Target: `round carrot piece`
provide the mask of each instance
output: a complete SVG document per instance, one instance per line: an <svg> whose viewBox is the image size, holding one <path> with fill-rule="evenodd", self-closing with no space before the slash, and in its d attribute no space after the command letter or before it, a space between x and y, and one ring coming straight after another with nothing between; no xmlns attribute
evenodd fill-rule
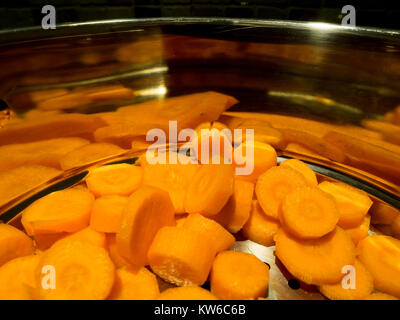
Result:
<svg viewBox="0 0 400 320"><path fill-rule="evenodd" d="M363 239L368 236L368 232L370 227L370 223L371 217L368 215L366 215L363 221L359 226L351 228L345 229L344 230L349 234L353 241L356 246Z"/></svg>
<svg viewBox="0 0 400 320"><path fill-rule="evenodd" d="M90 227L98 232L115 233L118 231L122 214L123 211L128 202L128 197L116 195L109 195L98 198L94 201L93 207L90 219Z"/></svg>
<svg viewBox="0 0 400 320"><path fill-rule="evenodd" d="M334 198L330 195L322 191L316 187L305 187L292 190L283 200L279 216L283 227L289 231L293 235L302 239L308 239L319 238L329 233L335 228L339 218L339 213L337 205Z"/></svg>
<svg viewBox="0 0 400 320"><path fill-rule="evenodd" d="M173 205L167 192L157 188L149 186L143 186L130 196L127 204L122 214L120 226L116 235L116 241L118 253L126 259L132 264L138 267L146 266L147 262L147 253L153 239L159 229L164 226L174 225L174 210Z"/></svg>
<svg viewBox="0 0 400 320"><path fill-rule="evenodd" d="M379 292L375 292L364 298L364 300L400 300L400 299L397 298L393 296L383 293Z"/></svg>
<svg viewBox="0 0 400 320"><path fill-rule="evenodd" d="M278 231L275 237L276 245L276 254L279 259L292 275L298 279L308 284L313 284L317 285L337 283L343 277L342 268L347 265L353 265L355 258L355 248L350 236L342 229L336 226L336 229L329 234L321 238L317 239L300 240L291 236L282 229Z"/></svg>
<svg viewBox="0 0 400 320"><path fill-rule="evenodd" d="M349 282L349 287L346 287L346 283L342 283L347 279L342 279L342 281L336 284L327 284L319 286L320 292L326 297L332 300L361 300L365 298L371 294L374 288L374 284L372 275L368 271L358 259L356 259L353 265L354 286L353 288ZM349 278L352 274L348 274Z"/></svg>
<svg viewBox="0 0 400 320"><path fill-rule="evenodd" d="M183 225L188 217L190 215L186 214L182 214L180 215L175 215L175 225L178 226L183 226Z"/></svg>
<svg viewBox="0 0 400 320"><path fill-rule="evenodd" d="M215 247L217 253L228 249L235 243L235 238L223 227L218 223L199 214L190 214L184 221L182 227L201 233L205 237L210 238L211 242Z"/></svg>
<svg viewBox="0 0 400 320"><path fill-rule="evenodd" d="M355 227L360 224L361 224L365 216L372 205L372 201L366 193L362 191L344 183L340 182L333 182L325 181L321 183L320 182L319 187L321 190L330 194L334 197L338 205L340 215L338 225L343 228L348 228Z"/></svg>
<svg viewBox="0 0 400 320"><path fill-rule="evenodd" d="M238 299L254 299L265 296L267 291L269 280L269 267L253 255L238 251L225 251L218 254L213 264L210 277L211 292L216 295L219 299L227 300Z"/></svg>
<svg viewBox="0 0 400 320"><path fill-rule="evenodd" d="M152 243L148 252L148 258L150 266L153 272L166 281L180 286L201 285L206 281L216 253L215 248L209 238L188 228L180 227L164 227L159 230Z"/></svg>
<svg viewBox="0 0 400 320"><path fill-rule="evenodd" d="M278 230L280 226L279 222L266 216L259 204L257 200L253 200L252 207L249 218L245 224L242 229L242 233L244 237L259 244L266 246L266 247L274 245L274 236Z"/></svg>
<svg viewBox="0 0 400 320"><path fill-rule="evenodd" d="M278 211L285 196L291 191L297 188L307 186L307 182L302 174L291 168L285 167L273 167L265 172L258 178L255 189L256 195L260 205L266 215L274 219L279 219Z"/></svg>
<svg viewBox="0 0 400 320"><path fill-rule="evenodd" d="M14 227L6 224L0 224L0 266L8 261L18 257L30 255L34 253L34 244L32 240L25 233Z"/></svg>
<svg viewBox="0 0 400 320"><path fill-rule="evenodd" d="M383 292L394 296L400 299L400 282L394 279L400 279L400 269L399 265L400 257L400 241L389 236L377 235L369 235L360 242L357 247L358 254L358 258L372 275L374 279L374 284L376 289Z"/></svg>
<svg viewBox="0 0 400 320"><path fill-rule="evenodd" d="M125 164L118 164L108 165L96 168L90 171L86 179L86 182L89 189L96 197L107 195L115 195L128 196L138 189L142 183L143 172L141 167L123 163Z"/></svg>
<svg viewBox="0 0 400 320"><path fill-rule="evenodd" d="M85 188L78 187L54 192L36 201L23 211L21 221L28 235L32 235L65 232L75 232L84 228L89 225L90 214L94 200L93 195Z"/></svg>
<svg viewBox="0 0 400 320"><path fill-rule="evenodd" d="M107 246L108 252L111 259L117 268L125 267L130 265L130 263L118 253L116 242L116 234L112 233L108 233L107 235L106 233Z"/></svg>
<svg viewBox="0 0 400 320"><path fill-rule="evenodd" d="M225 205L233 193L234 177L232 165L224 164L202 164L194 176L193 179L189 185L184 202L185 211L189 213L199 213L205 216L209 216L216 215Z"/></svg>
<svg viewBox="0 0 400 320"><path fill-rule="evenodd" d="M6 263L0 267L0 300L32 300L34 297L33 292L36 285L35 276L35 271L40 259L40 255L29 255L22 257L16 258Z"/></svg>
<svg viewBox="0 0 400 320"><path fill-rule="evenodd" d="M55 244L42 255L36 273L38 295L40 299L49 300L101 300L106 298L110 293L114 280L115 268L105 249L82 241L74 240L69 241L61 241ZM47 288L45 284L51 284L53 275L55 275L55 288ZM45 271L48 266L52 267L49 271Z"/></svg>
<svg viewBox="0 0 400 320"><path fill-rule="evenodd" d="M77 232L70 234L59 240L56 242L75 240L82 241L89 244L104 248L108 248L107 247L106 237L104 233L96 231L89 227L87 227Z"/></svg>
<svg viewBox="0 0 400 320"><path fill-rule="evenodd" d="M217 297L207 290L197 286L188 286L184 287L169 288L165 290L158 296L157 300L217 300Z"/></svg>
<svg viewBox="0 0 400 320"><path fill-rule="evenodd" d="M267 170L277 165L277 155L275 149L269 144L258 141L251 142L244 142L234 149L234 160L236 171L236 177L239 179L255 183L259 176ZM250 171L244 169L251 167L255 168ZM243 174L239 174L239 170L244 172ZM244 163L240 163L244 161Z"/></svg>
<svg viewBox="0 0 400 320"><path fill-rule="evenodd" d="M116 276L113 288L108 298L110 300L152 300L156 299L160 292L157 280L155 275L146 268L144 267L137 270L130 268L121 268L116 271Z"/></svg>
<svg viewBox="0 0 400 320"><path fill-rule="evenodd" d="M310 186L317 186L318 184L317 178L315 172L305 163L300 160L296 159L289 159L280 163L280 166L285 167L289 167L297 171L302 174L307 181Z"/></svg>

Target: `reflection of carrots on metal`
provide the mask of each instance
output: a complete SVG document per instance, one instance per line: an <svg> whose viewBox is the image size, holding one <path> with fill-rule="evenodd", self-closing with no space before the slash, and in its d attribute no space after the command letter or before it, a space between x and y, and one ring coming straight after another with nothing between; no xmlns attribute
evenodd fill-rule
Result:
<svg viewBox="0 0 400 320"><path fill-rule="evenodd" d="M388 141L396 144L400 144L400 126L381 121L371 120L363 120L362 123L366 128L382 133L384 137L384 139Z"/></svg>

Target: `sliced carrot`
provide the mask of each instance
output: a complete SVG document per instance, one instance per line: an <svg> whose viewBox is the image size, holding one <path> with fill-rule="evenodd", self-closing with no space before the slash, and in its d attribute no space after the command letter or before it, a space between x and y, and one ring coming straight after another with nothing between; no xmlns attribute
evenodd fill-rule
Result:
<svg viewBox="0 0 400 320"><path fill-rule="evenodd" d="M58 169L60 168L59 162L62 157L73 150L89 143L89 141L81 138L60 138L27 143L15 144L11 144L0 146L0 150L1 154L7 154L7 157L0 158L0 171L8 170L25 165L41 165Z"/></svg>
<svg viewBox="0 0 400 320"><path fill-rule="evenodd" d="M148 258L150 266L153 272L166 281L181 286L202 285L207 279L209 273L216 253L215 249L210 240L199 233L182 227L163 227L157 233L152 243L148 252Z"/></svg>
<svg viewBox="0 0 400 320"><path fill-rule="evenodd" d="M225 229L218 223L199 214L190 214L183 222L182 227L189 229L194 231L192 232L198 232L203 235L203 237L211 239L212 244L215 248L216 252L224 251L230 248L235 242L235 238Z"/></svg>
<svg viewBox="0 0 400 320"><path fill-rule="evenodd" d="M107 143L93 143L91 144L85 145L70 152L63 156L60 160L60 165L63 170L67 170L73 168L83 166L103 159L108 157L117 155L127 151L115 145Z"/></svg>
<svg viewBox="0 0 400 320"><path fill-rule="evenodd" d="M27 255L29 256L20 257L9 261L0 267L0 300L33 300L32 292L36 285L35 276L35 271L40 259L40 255Z"/></svg>
<svg viewBox="0 0 400 320"><path fill-rule="evenodd" d="M36 249L42 250L42 251L47 249L51 247L54 243L68 235L69 234L65 232L61 232L59 233L39 234L34 236L35 243Z"/></svg>
<svg viewBox="0 0 400 320"><path fill-rule="evenodd" d="M116 195L109 195L98 198L94 201L93 207L90 219L90 227L94 230L101 232L114 233L118 231L120 225L122 213L124 209L128 202L128 197Z"/></svg>
<svg viewBox="0 0 400 320"><path fill-rule="evenodd" d="M319 286L320 292L326 297L332 300L360 300L364 299L369 296L372 292L374 288L374 284L372 275L368 271L357 258L352 266L354 269L352 274L347 273L348 276L354 275L354 287L345 287L346 283L341 283L346 279L344 279L336 284L327 284Z"/></svg>
<svg viewBox="0 0 400 320"><path fill-rule="evenodd" d="M320 239L300 240L291 236L282 229L278 231L275 237L276 245L276 254L279 259L291 274L298 279L308 284L322 285L323 284L333 284L339 282L343 276L342 272L342 268L347 265L353 265L355 258L355 248L353 242L348 234L340 227L336 227L334 231Z"/></svg>
<svg viewBox="0 0 400 320"><path fill-rule="evenodd" d="M364 218L362 223L358 226L352 228L344 229L350 236L352 239L355 245L357 245L360 241L366 237L367 237L370 226L370 222L371 218L368 214Z"/></svg>
<svg viewBox="0 0 400 320"><path fill-rule="evenodd" d="M3 205L17 197L20 196L29 191L60 175L62 171L56 169L38 165L25 165L17 168L11 169L0 173L0 206Z"/></svg>
<svg viewBox="0 0 400 320"><path fill-rule="evenodd" d="M319 184L319 188L323 191L333 196L338 204L339 210L340 215L338 225L344 228L348 228L355 227L360 224L361 224L365 216L372 205L372 201L366 193L358 189L344 183L340 182L333 182L325 181Z"/></svg>
<svg viewBox="0 0 400 320"><path fill-rule="evenodd" d="M339 219L339 210L335 200L331 195L322 191L317 187L304 187L295 189L289 192L283 200L279 216L282 226L290 233L296 237L303 239L312 239L319 238L334 230Z"/></svg>
<svg viewBox="0 0 400 320"><path fill-rule="evenodd" d="M111 259L117 268L120 268L125 266L129 266L130 264L125 258L121 256L118 252L116 241L116 234L112 233L107 233L106 236L108 252Z"/></svg>
<svg viewBox="0 0 400 320"><path fill-rule="evenodd" d="M200 287L196 286L184 286L186 287L181 287L169 288L165 290L158 296L157 300L217 300L217 298L209 291Z"/></svg>
<svg viewBox="0 0 400 320"><path fill-rule="evenodd" d="M42 255L36 273L38 295L40 299L49 300L82 300L98 300L105 299L109 294L112 288L114 281L115 268L105 249L82 241L74 240L68 241L61 241L55 244ZM45 287L42 282L46 282L46 276L50 276L50 283L52 272L55 272L55 289ZM55 268L47 271L43 268L48 266Z"/></svg>
<svg viewBox="0 0 400 320"><path fill-rule="evenodd" d="M234 186L234 190L233 194L227 203L218 214L211 217L223 226L232 233L238 232L248 220L250 214L251 206L252 201L254 192L254 184L250 182L237 179L235 179Z"/></svg>
<svg viewBox="0 0 400 320"><path fill-rule="evenodd" d="M180 227L181 225L182 227L189 215L187 214L182 214L180 215L176 215L175 218L175 222L176 226Z"/></svg>
<svg viewBox="0 0 400 320"><path fill-rule="evenodd" d="M369 235L359 242L357 249L358 251L358 258L364 265L372 275L374 279L375 289L394 296L400 299L400 282L394 280L400 278L400 268L399 264L400 256L400 241L389 236L375 235Z"/></svg>
<svg viewBox="0 0 400 320"><path fill-rule="evenodd" d="M137 270L130 268L121 268L116 271L116 276L115 280L114 285L108 299L113 300L155 300L160 293L158 283L155 275L146 268L143 267Z"/></svg>
<svg viewBox="0 0 400 320"><path fill-rule="evenodd" d="M85 188L77 187L54 192L36 201L23 211L21 221L28 235L36 235L46 233L75 232L88 226L94 199L93 195Z"/></svg>
<svg viewBox="0 0 400 320"><path fill-rule="evenodd" d="M400 300L400 299L397 298L393 296L383 293L379 292L375 292L364 298L364 300Z"/></svg>
<svg viewBox="0 0 400 320"><path fill-rule="evenodd" d="M371 223L375 224L379 224L390 225L399 215L400 217L400 211L385 203L376 201L377 202L374 202L369 211L369 212L371 216Z"/></svg>
<svg viewBox="0 0 400 320"><path fill-rule="evenodd" d="M254 299L266 296L269 280L269 267L253 255L238 251L225 251L218 254L213 264L210 277L211 292L216 295L219 299L227 300L246 299Z"/></svg>
<svg viewBox="0 0 400 320"><path fill-rule="evenodd" d="M113 195L128 196L138 189L142 183L143 177L143 171L141 167L124 163L122 164L116 164L108 165L96 168L90 171L86 179L86 183L89 189L96 197L108 195Z"/></svg>
<svg viewBox="0 0 400 320"><path fill-rule="evenodd" d="M239 145L234 151L234 158L233 158L236 170L236 177L246 181L255 182L260 175L267 170L277 165L277 156L276 152L274 148L268 144L256 141L247 143L245 142Z"/></svg>
<svg viewBox="0 0 400 320"><path fill-rule="evenodd" d="M24 233L16 228L6 224L0 224L0 266L9 261L15 258L29 255L33 254L34 250L34 245L32 240Z"/></svg>
<svg viewBox="0 0 400 320"><path fill-rule="evenodd" d="M379 132L383 134L385 140L396 144L400 144L400 127L394 124L391 124L386 122L374 120L363 120L362 122L363 126L371 130Z"/></svg>
<svg viewBox="0 0 400 320"><path fill-rule="evenodd" d="M77 232L70 234L59 240L56 242L75 240L82 241L86 243L107 249L107 243L105 234L101 232L96 231L89 227L87 227Z"/></svg>
<svg viewBox="0 0 400 320"><path fill-rule="evenodd" d="M122 214L120 227L116 235L116 241L118 253L126 259L133 265L140 267L147 265L147 253L152 241L158 230L164 226L174 225L174 209L167 192L157 188L149 186L143 186L130 196L127 204Z"/></svg>
<svg viewBox="0 0 400 320"><path fill-rule="evenodd" d="M305 163L300 160L296 159L289 159L280 163L280 166L285 167L289 167L297 171L302 174L307 181L310 186L317 186L318 184L317 178L315 172Z"/></svg>
<svg viewBox="0 0 400 320"><path fill-rule="evenodd" d="M225 206L233 192L234 173L233 166L228 164L203 164L197 171L189 185L185 198L184 205L185 211L189 213L199 213L205 216L210 216L215 215Z"/></svg>
<svg viewBox="0 0 400 320"><path fill-rule="evenodd" d="M286 167L273 167L261 175L257 181L255 189L255 192L260 205L266 215L274 219L279 220L278 211L284 198L288 192L297 188L307 186L307 182L303 175L294 169Z"/></svg>
<svg viewBox="0 0 400 320"><path fill-rule="evenodd" d="M150 164L145 161L143 165L143 184L157 187L167 192L168 192L177 214L185 212L184 203L188 188L200 166L191 162L191 158L187 157L184 155L179 154L176 163L162 163Z"/></svg>
<svg viewBox="0 0 400 320"><path fill-rule="evenodd" d="M267 247L274 245L274 236L278 230L280 226L279 222L275 220L270 218L264 213L257 200L253 200L249 218L245 224L242 229L242 233L245 238Z"/></svg>

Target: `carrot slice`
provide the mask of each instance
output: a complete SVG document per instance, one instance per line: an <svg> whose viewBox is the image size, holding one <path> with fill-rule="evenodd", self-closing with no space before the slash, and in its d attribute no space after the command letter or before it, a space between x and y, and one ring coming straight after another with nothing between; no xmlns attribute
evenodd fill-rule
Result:
<svg viewBox="0 0 400 320"><path fill-rule="evenodd" d="M254 299L266 296L269 280L269 267L253 255L238 251L225 251L218 254L213 264L210 277L211 292L216 295L219 299L230 300L235 299Z"/></svg>
<svg viewBox="0 0 400 320"><path fill-rule="evenodd" d="M25 256L33 254L34 250L34 245L32 240L24 233L16 228L6 224L0 224L0 266L8 261L18 257Z"/></svg>
<svg viewBox="0 0 400 320"><path fill-rule="evenodd" d="M128 202L128 197L116 195L109 195L98 198L94 201L93 207L90 219L90 227L94 230L99 232L114 233L118 231L120 224L122 213L124 209Z"/></svg>
<svg viewBox="0 0 400 320"><path fill-rule="evenodd" d="M130 264L125 258L121 256L118 252L116 241L116 234L112 233L107 233L106 236L108 252L111 259L117 268L126 267L124 266L129 266Z"/></svg>
<svg viewBox="0 0 400 320"><path fill-rule="evenodd" d="M284 198L288 192L297 188L307 186L307 182L302 174L291 168L286 167L274 167L261 174L256 184L255 192L260 205L266 215L274 219L279 220L278 211Z"/></svg>
<svg viewBox="0 0 400 320"><path fill-rule="evenodd" d="M61 241L55 244L42 255L36 273L38 295L40 299L49 300L64 300L68 299L77 300L98 300L105 299L110 293L114 280L115 267L110 259L106 250L102 248L82 241L73 240ZM55 288L51 290L42 285L45 280L46 274L42 274L44 266L51 266L55 269L50 270L55 272Z"/></svg>
<svg viewBox="0 0 400 320"><path fill-rule="evenodd" d="M145 161L142 166L143 168L143 184L157 187L169 193L169 195L174 206L175 212L177 214L185 212L184 203L188 188L200 166L190 162L192 159L180 154L178 156L177 163L171 163L161 164L163 163L150 164Z"/></svg>
<svg viewBox="0 0 400 320"><path fill-rule="evenodd" d="M357 258L352 266L354 269L354 275L355 279L354 287L345 287L343 283L342 283L344 279L336 284L327 284L319 286L320 292L326 297L332 300L361 300L369 296L372 292L374 288L374 284L372 275L368 271L360 261ZM351 275L348 273L349 277Z"/></svg>
<svg viewBox="0 0 400 320"><path fill-rule="evenodd" d="M201 285L206 281L209 273L216 253L215 248L209 239L204 237L201 233L195 232L187 228L179 227L163 227L157 233L152 243L148 252L148 258L150 266L153 272L166 281L180 286Z"/></svg>
<svg viewBox="0 0 400 320"><path fill-rule="evenodd" d="M158 283L155 275L146 268L143 267L137 270L130 268L121 268L116 271L116 276L113 288L108 298L110 300L155 300L160 293Z"/></svg>
<svg viewBox="0 0 400 320"><path fill-rule="evenodd" d="M21 221L28 235L34 235L46 233L71 232L75 232L89 225L90 214L94 200L93 195L85 188L77 187L54 192L36 201L23 211Z"/></svg>
<svg viewBox="0 0 400 320"><path fill-rule="evenodd" d="M366 237L367 237L370 226L370 222L371 218L368 214L364 218L362 223L358 226L352 228L344 229L350 236L356 246L360 241Z"/></svg>
<svg viewBox="0 0 400 320"><path fill-rule="evenodd" d="M265 143L255 141L248 143L245 142L238 146L234 151L234 160L236 171L236 177L242 180L249 181L254 183L262 173L271 168L277 165L277 155L275 149L271 146ZM238 169L243 173L239 174Z"/></svg>
<svg viewBox="0 0 400 320"><path fill-rule="evenodd" d="M396 209L389 205L382 202L374 202L369 211L369 212L371 216L371 223L376 224L390 225L399 215L400 217L400 211Z"/></svg>
<svg viewBox="0 0 400 320"><path fill-rule="evenodd" d="M94 143L85 145L70 152L64 155L60 160L60 167L65 170L86 165L105 158L123 153L123 152L127 151L115 145L107 143Z"/></svg>
<svg viewBox="0 0 400 320"><path fill-rule="evenodd" d="M86 183L90 191L97 197L108 195L113 195L128 196L138 189L142 183L143 172L141 167L123 163L125 164L115 164L103 166L90 171L86 179Z"/></svg>
<svg viewBox="0 0 400 320"><path fill-rule="evenodd" d="M242 229L242 233L245 238L267 247L274 245L274 236L278 230L280 226L279 222L275 220L268 217L262 210L257 200L253 200L249 218L245 224Z"/></svg>
<svg viewBox="0 0 400 320"><path fill-rule="evenodd" d="M27 255L29 256L20 257L9 261L0 267L0 300L33 300L32 292L36 285L35 276L35 271L40 259L40 255Z"/></svg>
<svg viewBox="0 0 400 320"><path fill-rule="evenodd" d="M280 166L285 167L289 167L297 171L302 174L307 181L310 186L317 186L318 184L317 178L315 172L306 164L300 160L296 159L289 159L280 163Z"/></svg>
<svg viewBox="0 0 400 320"><path fill-rule="evenodd" d="M216 221L226 228L232 233L238 232L248 220L250 214L251 206L252 201L254 192L254 184L250 182L237 179L235 179L234 186L234 190L233 194L227 203L218 214L211 217Z"/></svg>
<svg viewBox="0 0 400 320"><path fill-rule="evenodd" d="M343 277L342 268L347 265L353 265L355 258L355 248L350 236L342 229L338 227L328 235L318 239L302 240L296 239L291 236L282 229L278 231L275 237L276 245L276 254L279 259L292 275L298 279L308 284L313 284L317 285L337 283Z"/></svg>
<svg viewBox="0 0 400 320"><path fill-rule="evenodd" d="M226 164L203 164L197 171L188 187L184 203L185 211L189 213L199 213L205 216L210 216L215 215L225 206L233 192L233 183L234 181L233 166Z"/></svg>
<svg viewBox="0 0 400 320"><path fill-rule="evenodd" d="M333 196L338 204L340 216L339 220L338 225L344 228L348 228L355 227L360 224L361 224L365 216L372 205L372 201L366 193L358 189L344 183L340 182L333 182L325 181L319 184L319 188L323 191Z"/></svg>
<svg viewBox="0 0 400 320"><path fill-rule="evenodd" d="M394 280L400 278L400 268L398 263L400 259L400 241L389 236L377 235L379 236L369 235L359 242L357 249L358 251L358 258L364 265L372 275L374 279L375 289L394 296L400 299L400 282Z"/></svg>
<svg viewBox="0 0 400 320"><path fill-rule="evenodd" d="M319 238L329 233L335 228L339 218L339 210L335 200L331 195L322 191L317 187L304 187L295 189L289 192L283 200L279 216L282 226L294 236L303 239L311 239Z"/></svg>
<svg viewBox="0 0 400 320"><path fill-rule="evenodd" d="M400 299L397 298L393 296L383 293L379 292L375 292L364 298L364 300L400 300Z"/></svg>
<svg viewBox="0 0 400 320"><path fill-rule="evenodd" d="M77 232L70 234L69 234L56 242L75 240L82 241L86 243L107 249L107 243L105 234L100 232L96 231L89 227L87 227Z"/></svg>
<svg viewBox="0 0 400 320"><path fill-rule="evenodd" d="M217 300L217 297L207 290L197 286L188 286L184 287L169 288L164 291L158 296L157 300Z"/></svg>
<svg viewBox="0 0 400 320"><path fill-rule="evenodd" d="M217 253L228 249L234 244L235 238L226 230L218 223L199 214L190 214L183 222L182 227L185 228L201 233L206 239L206 237L210 238L213 245Z"/></svg>
<svg viewBox="0 0 400 320"><path fill-rule="evenodd" d="M157 188L149 186L143 186L131 195L121 217L121 222L120 227L116 235L116 240L118 253L126 259L132 264L139 267L147 265L147 253L152 241L158 230L164 226L174 225L174 211L172 203L167 192Z"/></svg>
<svg viewBox="0 0 400 320"><path fill-rule="evenodd" d="M175 218L175 225L179 227L184 225L182 224L184 224L186 219L187 219L189 215L187 214L182 214L180 215L176 215Z"/></svg>

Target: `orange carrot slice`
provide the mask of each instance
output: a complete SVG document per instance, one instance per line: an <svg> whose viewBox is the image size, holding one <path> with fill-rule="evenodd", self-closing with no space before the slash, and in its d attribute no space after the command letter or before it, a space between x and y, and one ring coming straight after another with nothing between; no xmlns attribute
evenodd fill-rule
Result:
<svg viewBox="0 0 400 320"><path fill-rule="evenodd" d="M199 213L205 216L210 216L215 215L225 206L233 192L234 171L232 165L224 164L203 164L197 171L188 187L184 203L185 211L189 213Z"/></svg>
<svg viewBox="0 0 400 320"><path fill-rule="evenodd" d="M346 279L344 279L336 284L327 284L319 286L320 292L326 297L332 300L360 300L364 299L369 296L372 292L374 288L374 284L372 275L368 271L358 259L356 259L353 266L354 274L348 273L348 276L354 275L354 287L350 286L349 287L343 286L347 283L342 283Z"/></svg>
<svg viewBox="0 0 400 320"><path fill-rule="evenodd" d="M153 272L166 281L180 286L201 285L206 281L209 273L216 253L215 249L210 240L199 233L183 227L162 227L156 235L152 243L148 252L148 258L150 266Z"/></svg>
<svg viewBox="0 0 400 320"><path fill-rule="evenodd" d="M116 241L116 234L112 233L108 233L106 234L107 246L108 252L111 259L117 268L126 267L124 266L129 266L130 264L125 258L121 256L118 252Z"/></svg>
<svg viewBox="0 0 400 320"><path fill-rule="evenodd" d="M366 193L362 191L344 183L338 182L333 182L325 181L319 184L319 188L323 191L333 196L338 204L340 216L339 220L338 225L344 228L348 228L355 227L360 224L361 224L370 207L372 206L372 201Z"/></svg>
<svg viewBox="0 0 400 320"><path fill-rule="evenodd" d="M252 201L254 192L254 184L250 182L241 180L235 179L234 186L234 192L233 194L227 203L218 214L212 217L212 218L223 226L232 233L238 232L248 220L250 214L251 206Z"/></svg>
<svg viewBox="0 0 400 320"><path fill-rule="evenodd" d="M85 188L79 188L77 187L54 192L36 201L23 211L21 221L28 235L34 235L46 233L75 232L89 225L90 214L94 200L93 195Z"/></svg>
<svg viewBox="0 0 400 320"><path fill-rule="evenodd" d="M212 243L215 248L216 252L224 251L230 248L235 242L235 238L225 229L218 223L199 214L190 214L183 222L182 227L185 228L201 233L205 238L210 238Z"/></svg>
<svg viewBox="0 0 400 320"><path fill-rule="evenodd" d="M304 240L295 239L282 229L278 231L275 237L276 245L276 254L279 259L292 275L298 279L308 284L322 285L323 284L333 284L339 282L343 276L342 272L342 268L347 265L353 265L355 258L355 248L350 236L342 229L338 227L328 235L318 239Z"/></svg>
<svg viewBox="0 0 400 320"><path fill-rule="evenodd" d="M149 186L143 186L130 196L127 204L122 214L120 227L116 235L116 242L119 254L129 261L133 265L140 267L147 265L147 253L152 241L158 230L164 226L174 225L174 209L167 192L157 188Z"/></svg>
<svg viewBox="0 0 400 320"><path fill-rule="evenodd" d="M262 210L257 200L253 200L249 218L245 224L242 229L242 233L245 238L267 247L274 245L274 236L278 230L280 226L279 222L275 220L268 217Z"/></svg>
<svg viewBox="0 0 400 320"><path fill-rule="evenodd" d="M77 232L70 234L59 240L57 242L75 240L82 241L86 243L107 249L107 243L105 234L101 232L96 231L89 227L87 227Z"/></svg>
<svg viewBox="0 0 400 320"><path fill-rule="evenodd" d="M399 215L400 217L400 211L387 204L380 202L376 201L378 202L374 202L369 211L369 212L371 216L371 223L376 224L390 225Z"/></svg>
<svg viewBox="0 0 400 320"><path fill-rule="evenodd" d="M238 251L225 251L218 254L213 264L210 278L211 292L216 295L219 299L230 300L235 299L254 299L265 296L267 291L269 280L269 267L253 255Z"/></svg>
<svg viewBox="0 0 400 320"><path fill-rule="evenodd" d="M249 181L254 183L262 173L271 168L277 165L277 155L275 149L271 146L265 143L255 141L248 143L244 142L235 149L234 157L234 161L236 169L236 177L242 180ZM251 168L249 167L255 168L251 171L248 171L244 168ZM243 174L239 174L238 171L239 170L243 171Z"/></svg>
<svg viewBox="0 0 400 320"><path fill-rule="evenodd" d="M121 268L116 271L116 276L113 288L108 299L113 300L155 300L160 293L158 283L155 275L146 268L143 267L137 270L130 268Z"/></svg>
<svg viewBox="0 0 400 320"><path fill-rule="evenodd" d="M97 198L94 202L93 207L90 219L90 227L94 230L99 232L116 233L119 229L122 213L124 209L128 202L128 197L116 195L110 195Z"/></svg>
<svg viewBox="0 0 400 320"><path fill-rule="evenodd" d="M217 300L217 298L209 291L200 287L196 286L187 286L185 287L181 287L169 288L165 290L158 296L157 300Z"/></svg>
<svg viewBox="0 0 400 320"><path fill-rule="evenodd" d="M40 299L49 300L82 300L98 300L105 299L110 293L114 280L115 267L110 259L106 250L102 248L82 241L74 240L68 241L61 241L55 244L42 255L36 273L38 295ZM51 285L51 275L55 275L55 289L50 289L43 285L47 281L46 275L50 280L46 283ZM53 267L48 272L46 269L47 265Z"/></svg>
<svg viewBox="0 0 400 320"><path fill-rule="evenodd" d="M182 214L180 215L176 215L175 218L175 225L179 227L183 225L188 217L190 215L186 214Z"/></svg>
<svg viewBox="0 0 400 320"><path fill-rule="evenodd" d="M370 222L371 218L368 214L364 218L362 223L358 226L352 228L344 229L350 236L356 246L360 241L366 237L367 237L370 226Z"/></svg>
<svg viewBox="0 0 400 320"><path fill-rule="evenodd" d="M267 216L277 220L279 218L278 211L284 198L288 192L297 188L307 186L307 182L302 174L291 168L285 167L274 167L261 174L256 184L255 191L258 200L261 207Z"/></svg>
<svg viewBox="0 0 400 320"><path fill-rule="evenodd" d="M339 210L335 200L331 195L322 191L317 187L304 187L295 189L289 192L283 200L279 216L282 226L293 235L302 239L311 239L319 238L329 233L335 228L339 218Z"/></svg>
<svg viewBox="0 0 400 320"><path fill-rule="evenodd" d="M107 195L115 195L128 196L138 189L142 183L142 177L143 175L142 168L138 166L127 164L115 164L104 166L91 170L86 178L86 182L89 189L96 197Z"/></svg>
<svg viewBox="0 0 400 320"><path fill-rule="evenodd" d="M307 181L310 186L317 186L318 184L317 178L315 172L306 164L300 160L296 159L289 159L280 163L281 168L282 167L289 167L297 171L302 174Z"/></svg>
<svg viewBox="0 0 400 320"><path fill-rule="evenodd" d="M18 257L25 256L33 254L34 250L34 245L32 240L24 233L16 228L6 224L0 224L0 266L9 261L13 259Z"/></svg>
<svg viewBox="0 0 400 320"><path fill-rule="evenodd" d="M366 300L400 300L400 299L397 298L393 296L384 293L378 292L376 292L371 294L365 298L363 299Z"/></svg>
<svg viewBox="0 0 400 320"><path fill-rule="evenodd" d="M32 292L36 285L35 276L35 271L40 259L40 255L27 255L29 256L20 257L9 261L0 267L0 300L33 300Z"/></svg>
<svg viewBox="0 0 400 320"><path fill-rule="evenodd" d="M369 235L359 242L357 249L358 253L358 258L372 275L374 279L375 289L394 296L400 299L400 282L394 280L400 278L400 268L398 262L400 258L400 241L389 236L381 236Z"/></svg>

